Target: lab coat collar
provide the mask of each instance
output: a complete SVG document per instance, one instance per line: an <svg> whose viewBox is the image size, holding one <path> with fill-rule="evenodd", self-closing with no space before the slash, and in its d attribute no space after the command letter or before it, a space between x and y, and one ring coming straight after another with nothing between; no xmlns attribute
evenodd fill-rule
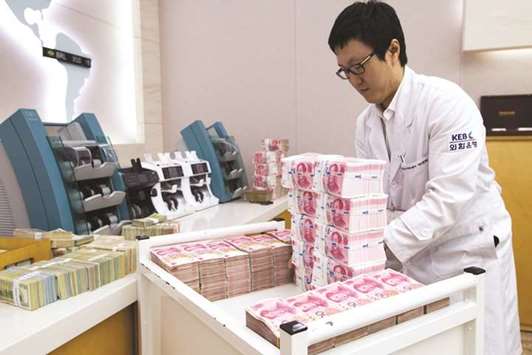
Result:
<svg viewBox="0 0 532 355"><path fill-rule="evenodd" d="M398 89L388 107L383 111L376 104L372 104L374 112L376 113L378 117L388 121L397 116L404 118L400 113L404 110L402 110L408 103L409 97L412 90L415 72L407 66L405 66L404 71L403 77L400 84ZM409 117L405 123L406 128L412 124L412 117Z"/></svg>
<svg viewBox="0 0 532 355"><path fill-rule="evenodd" d="M389 158L388 155L382 127L381 118L387 112L391 113L389 119L397 120L394 124L404 125L407 129L413 122L413 117L403 115L409 102L415 78L415 72L405 65L405 71L400 85L389 106L384 113L374 104L372 109L375 114L371 115L366 122L366 128L368 136L375 158L390 162L388 173L388 177L389 181L393 180L399 169L401 163L400 156L404 153L404 149L402 140L391 142L396 147Z"/></svg>

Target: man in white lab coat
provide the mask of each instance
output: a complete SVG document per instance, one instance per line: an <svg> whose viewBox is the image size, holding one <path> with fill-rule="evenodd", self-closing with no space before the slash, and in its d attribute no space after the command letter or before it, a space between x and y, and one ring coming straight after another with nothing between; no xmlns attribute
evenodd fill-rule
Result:
<svg viewBox="0 0 532 355"><path fill-rule="evenodd" d="M400 22L393 8L387 4L371 1L367 3L357 2L347 7L336 19L329 38L329 45L337 57L339 68L337 75L351 84L370 105L357 118L355 143L357 156L363 158L377 158L389 162L385 175L385 191L389 196L388 208L393 216L385 231L385 240L389 262L396 261L406 274L424 283L430 283L460 274L467 266L478 266L486 269L485 353L494 355L521 354L514 260L512 248L511 220L500 194L500 188L494 179L494 171L489 167L485 141L485 129L482 118L473 100L456 84L439 78L420 75L408 67L405 42Z"/></svg>

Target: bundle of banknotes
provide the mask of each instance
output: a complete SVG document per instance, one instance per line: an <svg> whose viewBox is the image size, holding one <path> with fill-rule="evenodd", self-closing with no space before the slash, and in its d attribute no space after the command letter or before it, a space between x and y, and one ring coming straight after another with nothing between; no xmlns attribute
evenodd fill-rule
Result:
<svg viewBox="0 0 532 355"><path fill-rule="evenodd" d="M150 215L150 216L142 218L132 220L132 224L137 227L147 227L158 224L163 223L167 221L167 217L165 215L157 213L154 213Z"/></svg>
<svg viewBox="0 0 532 355"><path fill-rule="evenodd" d="M253 190L262 191L269 191L272 195L272 200L277 199L287 193L287 190L283 187L281 182L282 160L288 151L288 140L282 139L278 139L264 138L262 142L263 149L254 153L252 162L254 170L253 185Z"/></svg>
<svg viewBox="0 0 532 355"><path fill-rule="evenodd" d="M124 252L103 250L84 248L61 257L58 258L61 260L74 260L78 262L84 262L92 266L88 268L89 272L89 280L94 280L95 289L125 276L126 274L126 257Z"/></svg>
<svg viewBox="0 0 532 355"><path fill-rule="evenodd" d="M313 153L307 153L282 159L282 185L289 188L289 209L292 214L292 236L294 253L292 259L295 269L295 283L304 290L312 290L336 281L342 281L360 274L384 269L385 260L383 230L387 223L386 216L387 195L383 194L384 161L356 159L335 155L324 155Z"/></svg>
<svg viewBox="0 0 532 355"><path fill-rule="evenodd" d="M304 324L355 308L364 306L380 299L392 296L424 286L407 276L392 270L387 269L375 273L361 275L344 282L336 282L299 295L284 299L280 298L266 299L246 309L246 325L274 345L279 346L280 324L292 321L298 321ZM419 307L411 311L388 318L376 323L337 336L315 344L309 348L309 353L317 353L357 339L367 335L449 305L449 299L447 298L423 307Z"/></svg>
<svg viewBox="0 0 532 355"><path fill-rule="evenodd" d="M127 274L135 272L137 268L137 241L125 240L123 236L103 235L95 236L94 241L88 244L82 246L81 248L87 248L101 250L114 251L123 252L125 256L125 265Z"/></svg>
<svg viewBox="0 0 532 355"><path fill-rule="evenodd" d="M349 198L356 197L362 195L383 193L383 182L386 163L380 160L360 159L335 155L327 155L312 153L306 153L300 155L292 156L282 159L282 181L284 186L291 189L296 189L319 192Z"/></svg>
<svg viewBox="0 0 532 355"><path fill-rule="evenodd" d="M0 272L0 300L28 310L33 310L54 302L58 299L57 290L53 274L40 271L32 271L19 267L13 267Z"/></svg>
<svg viewBox="0 0 532 355"><path fill-rule="evenodd" d="M36 229L26 229L22 228L20 229L16 229L12 232L14 237L35 239L47 239L51 240L52 256L60 256L76 250L81 246L90 242L94 239L92 235L77 235L69 231L66 231L62 229L58 229L50 231L44 231Z"/></svg>
<svg viewBox="0 0 532 355"><path fill-rule="evenodd" d="M198 292L200 291L199 278L199 266L198 260L193 253L189 253L183 250L178 244L156 247L151 249L150 253L152 261L160 266L181 281Z"/></svg>
<svg viewBox="0 0 532 355"><path fill-rule="evenodd" d="M172 234L179 232L179 221L167 220L164 215L156 214L152 214L151 216L139 219L133 220L131 224L123 225L121 233L126 240L136 240L137 236L156 236Z"/></svg>
<svg viewBox="0 0 532 355"><path fill-rule="evenodd" d="M221 268L225 272L226 288L226 293L227 297L232 297L251 292L251 271L248 254L240 250L223 240L213 240L205 242L208 247L222 254L225 267Z"/></svg>
<svg viewBox="0 0 532 355"><path fill-rule="evenodd" d="M191 255L193 255L198 264L198 269L200 289L201 294L208 299L213 301L223 299L227 297L227 286L225 266L224 253L221 252L201 241L202 242L193 242L180 244L179 247L183 250Z"/></svg>
<svg viewBox="0 0 532 355"><path fill-rule="evenodd" d="M289 140L287 139L265 138L262 141L262 146L265 151L274 152L276 151L280 151L284 153L287 153L289 149Z"/></svg>
<svg viewBox="0 0 532 355"><path fill-rule="evenodd" d="M85 245L76 251L53 259L34 263L30 265L12 268L0 271L0 300L29 310L33 310L61 299L66 299L97 288L123 277L127 274L135 271L137 262L136 243L124 241L123 237L115 236L100 236L93 243Z"/></svg>
<svg viewBox="0 0 532 355"><path fill-rule="evenodd" d="M213 301L292 282L293 278L293 272L289 265L292 253L292 249L289 238L290 232L285 230L264 234L248 236L237 236L220 239L177 244L152 248L151 253L152 260L180 280L195 289L208 299Z"/></svg>
<svg viewBox="0 0 532 355"><path fill-rule="evenodd" d="M249 254L250 259L251 279L252 291L260 290L287 283L292 282L292 272L288 267L291 256L292 250L290 245L268 234L263 234L254 236L240 236L228 238L227 241L239 249Z"/></svg>

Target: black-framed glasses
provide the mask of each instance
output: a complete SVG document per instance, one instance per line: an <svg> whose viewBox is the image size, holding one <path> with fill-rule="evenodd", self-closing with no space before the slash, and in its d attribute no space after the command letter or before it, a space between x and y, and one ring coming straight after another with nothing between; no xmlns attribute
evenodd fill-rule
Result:
<svg viewBox="0 0 532 355"><path fill-rule="evenodd" d="M373 52L370 54L360 62L348 68L340 68L336 73L337 76L344 80L345 80L349 79L349 75L360 75L364 73L365 71L365 66L367 62L376 54Z"/></svg>

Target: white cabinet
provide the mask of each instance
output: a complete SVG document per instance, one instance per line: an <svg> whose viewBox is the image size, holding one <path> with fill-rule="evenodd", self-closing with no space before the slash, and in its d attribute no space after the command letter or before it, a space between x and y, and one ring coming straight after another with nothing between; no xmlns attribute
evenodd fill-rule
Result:
<svg viewBox="0 0 532 355"><path fill-rule="evenodd" d="M464 0L463 46L463 51L472 51L506 49L532 47L532 0L512 0L508 1L492 0Z"/></svg>

